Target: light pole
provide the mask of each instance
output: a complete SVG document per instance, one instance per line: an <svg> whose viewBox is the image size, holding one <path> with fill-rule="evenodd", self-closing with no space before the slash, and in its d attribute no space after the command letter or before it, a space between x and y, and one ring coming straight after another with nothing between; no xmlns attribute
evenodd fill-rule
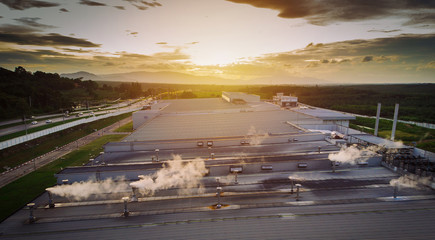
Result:
<svg viewBox="0 0 435 240"><path fill-rule="evenodd" d="M291 194L295 193L294 192L293 187L294 187L293 178L291 177L289 177L291 184Z"/></svg>
<svg viewBox="0 0 435 240"><path fill-rule="evenodd" d="M237 180L238 172L239 171L235 171L235 180L234 184L238 184L238 178Z"/></svg>
<svg viewBox="0 0 435 240"><path fill-rule="evenodd" d="M393 196L394 199L396 199L398 194L398 185L400 185L396 182L394 185Z"/></svg>

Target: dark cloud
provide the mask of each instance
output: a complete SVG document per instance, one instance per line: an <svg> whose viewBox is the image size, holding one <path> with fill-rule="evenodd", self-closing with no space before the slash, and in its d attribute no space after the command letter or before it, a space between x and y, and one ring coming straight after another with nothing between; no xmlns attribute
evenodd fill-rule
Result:
<svg viewBox="0 0 435 240"><path fill-rule="evenodd" d="M114 8L116 8L120 10L125 10L125 7L123 6L114 6Z"/></svg>
<svg viewBox="0 0 435 240"><path fill-rule="evenodd" d="M231 2L251 5L255 7L272 9L280 11L278 16L284 18L304 18L310 23L316 25L327 25L335 22L346 21L352 21L372 19L377 19L390 16L401 16L410 18L414 14L418 14L422 10L431 11L430 15L434 15L435 1L427 0L414 1L412 0L355 0L351 1L333 0L324 0L320 1L316 0L270 0L266 1L262 0L226 0Z"/></svg>
<svg viewBox="0 0 435 240"><path fill-rule="evenodd" d="M187 43L193 45L200 43L196 41L194 42Z"/></svg>
<svg viewBox="0 0 435 240"><path fill-rule="evenodd" d="M383 30L385 29L374 29L367 31L370 32L376 32L385 33L389 33L401 31L401 29Z"/></svg>
<svg viewBox="0 0 435 240"><path fill-rule="evenodd" d="M4 17L2 16L0 16L0 19Z"/></svg>
<svg viewBox="0 0 435 240"><path fill-rule="evenodd" d="M23 18L13 19L16 21L25 25L33 27L42 29L45 28L51 28L55 27L51 25L47 25L36 22L38 21L42 18L36 18L38 17L33 18L27 17L21 17Z"/></svg>
<svg viewBox="0 0 435 240"><path fill-rule="evenodd" d="M166 45L168 43L166 42L158 42L155 44L162 45Z"/></svg>
<svg viewBox="0 0 435 240"><path fill-rule="evenodd" d="M5 42L14 43L20 45L25 45L48 46L66 46L89 47L100 47L100 44L96 44L91 42L84 39L70 37L62 35L55 33L45 34L23 33L12 33L0 31L0 42Z"/></svg>
<svg viewBox="0 0 435 240"><path fill-rule="evenodd" d="M35 8L52 7L58 6L61 4L55 3L42 1L32 0L0 0L0 3L2 3L10 8L10 9L15 10L24 10L30 8L37 7Z"/></svg>
<svg viewBox="0 0 435 240"><path fill-rule="evenodd" d="M128 30L126 30L127 34L131 36L137 37L138 33L139 32L135 32Z"/></svg>
<svg viewBox="0 0 435 240"><path fill-rule="evenodd" d="M373 56L365 56L362 60L361 62L368 62L373 61Z"/></svg>
<svg viewBox="0 0 435 240"><path fill-rule="evenodd" d="M404 23L405 27L407 25L413 25L430 24L435 24L435 13L429 13L419 12L421 13L412 14L407 22Z"/></svg>
<svg viewBox="0 0 435 240"><path fill-rule="evenodd" d="M107 6L106 4L98 2L87 0L82 0L78 3L80 4L90 6Z"/></svg>
<svg viewBox="0 0 435 240"><path fill-rule="evenodd" d="M92 53L92 51L90 50L84 50L80 48L80 49L64 48L58 48L61 50L66 52L81 53Z"/></svg>
<svg viewBox="0 0 435 240"><path fill-rule="evenodd" d="M16 34L27 33L33 33L38 32L41 30L36 28L27 26L10 24L4 24L0 25L0 33L12 33Z"/></svg>
<svg viewBox="0 0 435 240"><path fill-rule="evenodd" d="M329 63L330 61L326 59L324 59L320 61L322 62L320 63Z"/></svg>
<svg viewBox="0 0 435 240"><path fill-rule="evenodd" d="M67 9L63 8L59 9L61 12L69 12Z"/></svg>
<svg viewBox="0 0 435 240"><path fill-rule="evenodd" d="M162 4L154 0L155 1L149 2L141 0L124 0L124 1L129 3L133 6L140 10L145 10L149 8L150 7L158 7L162 6Z"/></svg>

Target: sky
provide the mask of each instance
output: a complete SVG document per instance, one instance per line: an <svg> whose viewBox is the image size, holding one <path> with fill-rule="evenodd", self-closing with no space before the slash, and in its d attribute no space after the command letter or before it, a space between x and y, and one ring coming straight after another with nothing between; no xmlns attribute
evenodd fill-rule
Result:
<svg viewBox="0 0 435 240"><path fill-rule="evenodd" d="M300 84L415 83L435 83L435 1L431 0L248 0L94 0L0 0L0 66L12 70L17 66L22 66L28 70L63 73L85 71L100 75L141 71L154 72L175 72L201 76L210 76L211 81L203 83L219 84L219 79L229 79L235 83Z"/></svg>

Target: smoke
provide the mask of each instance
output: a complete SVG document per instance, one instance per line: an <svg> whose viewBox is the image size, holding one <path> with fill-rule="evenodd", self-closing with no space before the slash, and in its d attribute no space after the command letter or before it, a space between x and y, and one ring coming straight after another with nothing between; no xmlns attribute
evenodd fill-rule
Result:
<svg viewBox="0 0 435 240"><path fill-rule="evenodd" d="M334 161L342 163L348 163L353 165L358 163L358 160L363 157L366 157L374 155L374 150L378 149L375 147L370 147L359 150L356 146L357 145L353 145L349 147L343 146L338 153L332 153L328 155L328 159L332 161Z"/></svg>
<svg viewBox="0 0 435 240"><path fill-rule="evenodd" d="M263 141L269 137L268 133L263 132L261 131L257 131L255 127L253 126L252 125L248 131L247 136L246 135L245 139L249 140L250 145L260 145Z"/></svg>
<svg viewBox="0 0 435 240"><path fill-rule="evenodd" d="M423 188L420 186L423 185L429 186L431 182L429 177L424 178L416 177L413 180L411 177L404 175L406 176L402 176L397 179L393 179L390 181L390 185L394 187L394 186L398 186L399 188L403 187L419 189Z"/></svg>
<svg viewBox="0 0 435 240"><path fill-rule="evenodd" d="M108 193L124 192L130 188L126 182L124 177L121 177L114 180L110 178L103 181L97 182L92 180L84 182L75 182L69 185L60 185L53 187L45 189L53 194L70 199L73 199L77 201L88 199L92 195L96 195Z"/></svg>
<svg viewBox="0 0 435 240"><path fill-rule="evenodd" d="M185 195L191 193L194 188L198 191L202 191L202 186L200 182L201 178L208 171L206 170L204 160L200 159L196 159L188 162L183 161L179 155L173 156L173 160L166 162L162 169L151 175L139 175L140 180L135 182L130 183L130 186L137 188L142 193L149 195L153 195L158 190L163 190L171 188L179 188L179 194L183 194Z"/></svg>

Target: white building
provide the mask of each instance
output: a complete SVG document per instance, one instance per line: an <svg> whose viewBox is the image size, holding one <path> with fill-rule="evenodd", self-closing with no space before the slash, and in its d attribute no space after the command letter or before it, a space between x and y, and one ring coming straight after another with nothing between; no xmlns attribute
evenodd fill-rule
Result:
<svg viewBox="0 0 435 240"><path fill-rule="evenodd" d="M222 99L223 99L228 102L233 103L254 102L260 102L260 96L251 94L248 94L240 92L224 92L223 90L222 95Z"/></svg>
<svg viewBox="0 0 435 240"><path fill-rule="evenodd" d="M277 93L276 96L273 96L273 101L274 103L279 105L282 107L296 107L298 103L298 97L292 96L290 95L285 97L283 93Z"/></svg>

